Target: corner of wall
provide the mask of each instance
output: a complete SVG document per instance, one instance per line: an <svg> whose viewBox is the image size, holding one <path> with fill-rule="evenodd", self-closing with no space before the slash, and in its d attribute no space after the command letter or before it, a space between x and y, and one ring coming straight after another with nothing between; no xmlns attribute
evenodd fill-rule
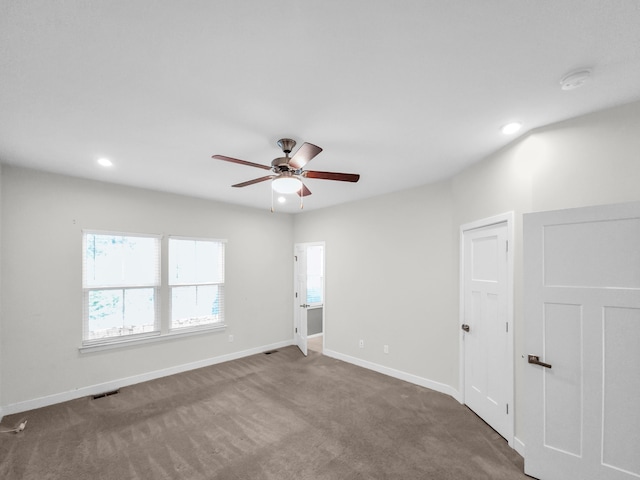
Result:
<svg viewBox="0 0 640 480"><path fill-rule="evenodd" d="M524 458L525 456L525 444L518 437L514 437L514 443L512 447L520 456Z"/></svg>
<svg viewBox="0 0 640 480"><path fill-rule="evenodd" d="M449 385L405 372L356 357L355 357L332 350L326 349L322 351L324 355L386 375L401 380L448 395L460 403L462 403L461 399L460 392L453 387Z"/></svg>

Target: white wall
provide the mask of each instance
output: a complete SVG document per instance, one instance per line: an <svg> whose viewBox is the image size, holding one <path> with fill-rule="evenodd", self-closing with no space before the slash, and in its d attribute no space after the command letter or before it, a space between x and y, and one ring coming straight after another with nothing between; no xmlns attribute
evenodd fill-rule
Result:
<svg viewBox="0 0 640 480"><path fill-rule="evenodd" d="M452 205L449 181L335 207L297 215L295 219L295 242L325 241L326 287L325 310L325 349L447 385L456 385L457 349L448 347L457 342L457 324L450 319L457 298L454 291L453 256L457 253L452 224ZM383 354L383 345L389 345L389 354ZM357 344L361 338L366 346L361 349Z"/></svg>
<svg viewBox="0 0 640 480"><path fill-rule="evenodd" d="M528 212L640 200L640 103L634 103L532 131L500 151L455 176L447 182L297 216L294 225L294 241L326 241L326 347L343 355L446 384L456 390L458 386L459 284L459 227L463 224L509 211L515 212L515 315L516 437L524 424L519 407L524 402L522 384L524 370L522 292L522 215ZM390 355L384 355L380 346L385 343L390 344ZM365 338L365 349L357 348L357 338Z"/></svg>
<svg viewBox="0 0 640 480"><path fill-rule="evenodd" d="M2 331L1 355L2 394L0 404L9 412L18 404L48 397L58 398L76 390L208 360L213 358L292 340L292 217L209 201L62 176L4 165L2 173ZM226 294L225 298L227 331L99 352L79 353L82 335L81 253L82 229L87 229L217 238L226 239ZM234 334L234 343L227 342L228 334Z"/></svg>

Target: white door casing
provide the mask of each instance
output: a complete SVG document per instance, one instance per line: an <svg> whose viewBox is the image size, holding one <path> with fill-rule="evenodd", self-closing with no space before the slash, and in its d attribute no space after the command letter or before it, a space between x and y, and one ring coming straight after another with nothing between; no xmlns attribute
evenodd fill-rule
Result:
<svg viewBox="0 0 640 480"><path fill-rule="evenodd" d="M509 213L461 226L461 326L469 330L460 330L460 369L460 384L461 400L505 438L513 446L514 426L513 337L513 274L512 261L513 213Z"/></svg>
<svg viewBox="0 0 640 480"><path fill-rule="evenodd" d="M294 277L295 281L294 290L294 341L304 355L308 355L307 346L307 312L306 295L307 289L306 285L307 279L306 256L306 246L301 244L296 244L294 248Z"/></svg>
<svg viewBox="0 0 640 480"><path fill-rule="evenodd" d="M524 218L525 332L526 362L532 354L551 368L534 363L525 367L525 473L543 480L577 479L592 480L598 479L627 480L640 478L640 202L529 214Z"/></svg>

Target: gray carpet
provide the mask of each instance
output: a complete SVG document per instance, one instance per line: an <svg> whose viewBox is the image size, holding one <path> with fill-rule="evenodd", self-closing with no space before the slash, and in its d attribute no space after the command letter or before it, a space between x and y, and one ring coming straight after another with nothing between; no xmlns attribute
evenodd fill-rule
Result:
<svg viewBox="0 0 640 480"><path fill-rule="evenodd" d="M0 479L302 479L525 479L522 460L503 439L466 408L448 396L312 352L305 359L294 346L269 355L261 354L124 388L118 394L98 399L84 398L3 418L1 429L11 428L27 418L27 428L19 434L0 434Z"/></svg>

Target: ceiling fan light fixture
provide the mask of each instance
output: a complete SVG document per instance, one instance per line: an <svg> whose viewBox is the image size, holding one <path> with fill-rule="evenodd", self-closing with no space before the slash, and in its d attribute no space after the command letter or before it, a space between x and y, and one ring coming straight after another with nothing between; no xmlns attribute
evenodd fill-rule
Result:
<svg viewBox="0 0 640 480"><path fill-rule="evenodd" d="M272 189L277 192L283 194L290 194L298 192L302 189L302 183L299 179L292 176L281 176L272 180Z"/></svg>

